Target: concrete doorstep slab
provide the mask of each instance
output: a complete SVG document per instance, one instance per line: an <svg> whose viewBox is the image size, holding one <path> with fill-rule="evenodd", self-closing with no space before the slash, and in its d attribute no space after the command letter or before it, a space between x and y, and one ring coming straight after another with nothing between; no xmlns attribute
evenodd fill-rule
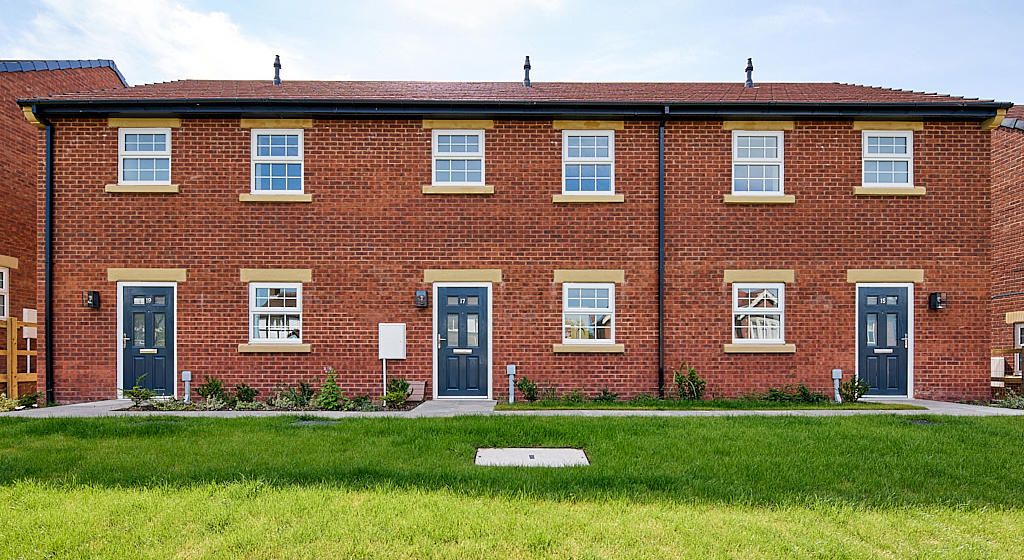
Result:
<svg viewBox="0 0 1024 560"><path fill-rule="evenodd" d="M590 466L589 461L583 449L563 448L479 448L476 453L475 464L479 466L508 466L549 467Z"/></svg>

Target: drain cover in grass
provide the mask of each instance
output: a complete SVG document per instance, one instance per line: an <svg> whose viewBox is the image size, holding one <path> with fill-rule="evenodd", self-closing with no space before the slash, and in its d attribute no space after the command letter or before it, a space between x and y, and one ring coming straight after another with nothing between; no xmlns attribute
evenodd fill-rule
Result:
<svg viewBox="0 0 1024 560"><path fill-rule="evenodd" d="M476 453L475 464L479 466L510 466L551 467L589 466L589 461L584 451L580 449L566 448L479 448Z"/></svg>

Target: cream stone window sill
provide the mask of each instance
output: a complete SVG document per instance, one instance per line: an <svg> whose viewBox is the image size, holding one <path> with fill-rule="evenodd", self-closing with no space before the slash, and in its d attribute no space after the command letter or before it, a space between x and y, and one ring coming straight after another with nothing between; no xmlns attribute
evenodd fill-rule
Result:
<svg viewBox="0 0 1024 560"><path fill-rule="evenodd" d="M795 353L796 349L795 344L726 344L723 349L725 353Z"/></svg>
<svg viewBox="0 0 1024 560"><path fill-rule="evenodd" d="M112 193L179 193L180 190L179 185L172 184L168 185L135 185L107 184L105 187L105 192Z"/></svg>
<svg viewBox="0 0 1024 560"><path fill-rule="evenodd" d="M624 353L625 351L623 344L553 344L553 353Z"/></svg>
<svg viewBox="0 0 1024 560"><path fill-rule="evenodd" d="M723 202L726 204L749 205L774 204L795 204L795 195L738 195L728 194L723 196Z"/></svg>
<svg viewBox="0 0 1024 560"><path fill-rule="evenodd" d="M243 353L307 353L311 352L311 344L238 344L238 352Z"/></svg>
<svg viewBox="0 0 1024 560"><path fill-rule="evenodd" d="M624 203L624 195L620 194L614 194L612 195L553 195L552 200L553 203Z"/></svg>
<svg viewBox="0 0 1024 560"><path fill-rule="evenodd" d="M922 196L926 194L926 189L923 187L868 187L858 186L854 188L854 195L859 196Z"/></svg>
<svg viewBox="0 0 1024 560"><path fill-rule="evenodd" d="M494 194L494 188L492 185L471 186L444 186L426 185L422 187L422 194L466 195L485 194Z"/></svg>
<svg viewBox="0 0 1024 560"><path fill-rule="evenodd" d="M257 194L245 193L239 195L239 202L264 203L310 203L312 200L312 194Z"/></svg>

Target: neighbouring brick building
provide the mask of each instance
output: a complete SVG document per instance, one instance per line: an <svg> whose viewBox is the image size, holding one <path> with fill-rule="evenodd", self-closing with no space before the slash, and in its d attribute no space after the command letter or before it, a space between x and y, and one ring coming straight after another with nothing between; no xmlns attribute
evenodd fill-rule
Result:
<svg viewBox="0 0 1024 560"><path fill-rule="evenodd" d="M0 230L0 322L10 317L22 318L22 309L36 309L37 177L40 168L38 130L27 121L16 100L59 93L117 88L126 86L112 60L15 61L0 59L0 146L4 155L0 160L0 220L4 226ZM0 393L6 392L6 364L0 359ZM0 348L6 346L0 339Z"/></svg>
<svg viewBox="0 0 1024 560"><path fill-rule="evenodd" d="M1021 239L1024 228L1024 106L1016 106L1009 109L1001 125L992 132L992 258L993 273L992 294L992 349L1003 349L1024 346L1024 244ZM1020 375L1021 367L1017 360L1009 360L1007 365Z"/></svg>
<svg viewBox="0 0 1024 560"><path fill-rule="evenodd" d="M427 382L428 396L505 398L507 364L542 385L594 394L605 387L626 397L671 385L671 371L684 362L696 366L712 395L723 396L795 383L829 391L833 367L871 380L874 394L957 400L988 395L990 136L1009 104L844 84L559 83L271 82L190 80L22 101L54 130L52 191L39 187L40 200L53 195L52 373L56 400L67 402L109 398L145 374L145 385L181 397L181 370L268 390L279 384L322 377L321 367L334 366L347 393L379 393L378 323L404 323L407 357L388 361L388 374ZM945 308L929 309L930 293L946 293ZM86 292L96 292L95 308L82 305Z"/></svg>

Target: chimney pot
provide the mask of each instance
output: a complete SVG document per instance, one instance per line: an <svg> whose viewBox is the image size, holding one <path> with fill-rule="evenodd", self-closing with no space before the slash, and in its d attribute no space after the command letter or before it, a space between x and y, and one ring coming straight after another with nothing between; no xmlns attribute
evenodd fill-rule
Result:
<svg viewBox="0 0 1024 560"><path fill-rule="evenodd" d="M752 62L752 58L748 58L747 65L745 69L746 73L746 77L745 88L753 88L754 84L752 80L752 73L754 69Z"/></svg>
<svg viewBox="0 0 1024 560"><path fill-rule="evenodd" d="M531 69L530 57L527 55L525 58L524 70L525 74L523 83L525 87L532 87L529 74Z"/></svg>
<svg viewBox="0 0 1024 560"><path fill-rule="evenodd" d="M281 85L280 71L281 67L280 56L275 54L274 69L274 74L273 85Z"/></svg>

